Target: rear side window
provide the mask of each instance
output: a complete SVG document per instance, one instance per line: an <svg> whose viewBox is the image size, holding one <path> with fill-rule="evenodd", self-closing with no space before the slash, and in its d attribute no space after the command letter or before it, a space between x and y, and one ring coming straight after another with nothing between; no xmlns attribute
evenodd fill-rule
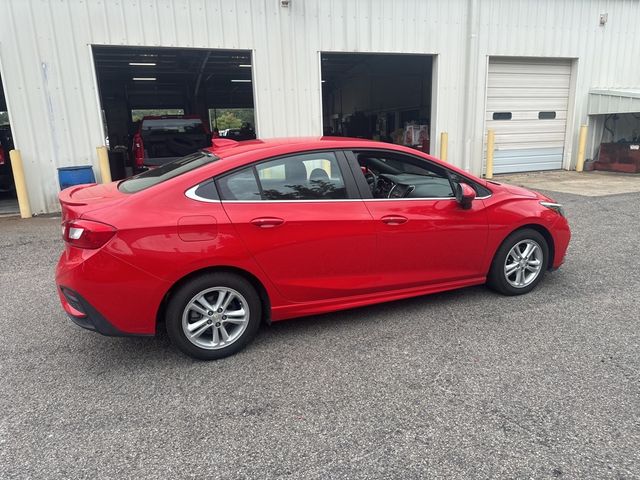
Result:
<svg viewBox="0 0 640 480"><path fill-rule="evenodd" d="M253 168L251 167L239 171L223 177L217 181L221 197L226 200L261 200L261 196L260 189L257 182Z"/></svg>
<svg viewBox="0 0 640 480"><path fill-rule="evenodd" d="M256 168L262 189L263 199L268 200L312 200L343 199L347 198L347 194L344 181L334 153L330 152L319 152L316 153L297 155L274 160L257 165Z"/></svg>
<svg viewBox="0 0 640 480"><path fill-rule="evenodd" d="M336 156L331 152L318 152L314 153L295 155L276 159L253 166L219 179L218 186L221 197L226 200L325 200L344 199L348 198L346 187Z"/></svg>
<svg viewBox="0 0 640 480"><path fill-rule="evenodd" d="M217 160L219 158L212 154L203 152L198 152L165 164L157 168L146 171L123 181L118 186L119 191L126 193L135 193L163 182L193 170Z"/></svg>

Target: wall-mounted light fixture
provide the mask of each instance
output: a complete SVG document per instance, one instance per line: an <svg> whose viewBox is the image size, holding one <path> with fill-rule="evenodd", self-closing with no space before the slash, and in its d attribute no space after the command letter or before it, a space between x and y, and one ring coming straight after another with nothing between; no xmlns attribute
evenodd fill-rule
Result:
<svg viewBox="0 0 640 480"><path fill-rule="evenodd" d="M287 8L290 6L291 0L280 0L280 4L282 6L280 7Z"/></svg>
<svg viewBox="0 0 640 480"><path fill-rule="evenodd" d="M602 13L604 14L600 14L599 21L600 26L604 26L607 23L608 19L608 13Z"/></svg>

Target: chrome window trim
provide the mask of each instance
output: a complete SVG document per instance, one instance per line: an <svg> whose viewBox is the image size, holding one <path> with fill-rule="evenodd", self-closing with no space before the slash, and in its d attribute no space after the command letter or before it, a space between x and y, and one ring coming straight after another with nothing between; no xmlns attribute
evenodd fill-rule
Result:
<svg viewBox="0 0 640 480"><path fill-rule="evenodd" d="M220 200L221 203L253 203L257 204L262 203L325 203L330 202L334 203L341 202L358 202L381 201L446 201L444 200L453 201L457 201L456 198L450 197L434 197L430 198L377 198L341 199L311 199L303 200L305 199L297 200ZM482 197L476 197L475 200L483 200L488 198L491 196L486 196ZM211 202L215 202L212 200L205 200Z"/></svg>
<svg viewBox="0 0 640 480"><path fill-rule="evenodd" d="M202 184L198 184L186 190L185 196L193 200L208 203L306 203L349 202L388 201L440 201L451 200L456 201L455 197L436 197L414 198L368 198L346 199L308 199L286 200L232 200L210 199L196 195L195 192ZM491 197L492 195L481 197L476 197L475 200L483 200Z"/></svg>
<svg viewBox="0 0 640 480"><path fill-rule="evenodd" d="M349 202L361 202L366 200L359 198L357 199L315 199L287 200L221 200L222 203L253 203L257 204L268 203L326 203Z"/></svg>
<svg viewBox="0 0 640 480"><path fill-rule="evenodd" d="M217 199L210 199L196 195L195 191L202 185L198 184L190 188L185 192L185 196L190 199L202 202L209 203L221 203L221 200Z"/></svg>

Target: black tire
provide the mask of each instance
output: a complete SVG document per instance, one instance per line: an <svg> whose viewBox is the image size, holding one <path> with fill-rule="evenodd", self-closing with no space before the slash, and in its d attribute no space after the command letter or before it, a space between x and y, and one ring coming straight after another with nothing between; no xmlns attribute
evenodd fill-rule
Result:
<svg viewBox="0 0 640 480"><path fill-rule="evenodd" d="M511 296L525 294L534 289L544 276L547 270L549 259L549 248L547 242L542 234L535 230L527 228L523 228L514 232L507 237L498 249L493 259L487 279L487 285L494 290L504 295ZM505 264L508 254L514 246L526 240L531 240L537 243L542 251L542 263L538 274L532 282L522 287L515 287L509 281L505 272Z"/></svg>
<svg viewBox="0 0 640 480"><path fill-rule="evenodd" d="M194 358L204 360L214 360L232 355L244 348L254 337L259 327L262 315L260 298L254 287L243 277L232 273L224 272L215 272L201 275L189 280L178 288L171 296L168 303L165 316L167 332L171 342L183 352ZM233 290L241 295L249 310L246 328L231 344L215 349L209 349L200 347L187 338L183 328L183 315L187 307L196 296L212 288L223 288ZM210 327L213 336L213 327Z"/></svg>

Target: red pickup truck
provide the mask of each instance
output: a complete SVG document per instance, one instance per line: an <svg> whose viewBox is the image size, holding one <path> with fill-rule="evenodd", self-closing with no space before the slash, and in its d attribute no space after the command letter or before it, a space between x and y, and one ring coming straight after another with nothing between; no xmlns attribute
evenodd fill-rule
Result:
<svg viewBox="0 0 640 480"><path fill-rule="evenodd" d="M197 115L167 115L163 116L146 116L141 120L137 131L134 135L131 148L132 160L135 171L139 171L159 166L212 145L212 137L208 125Z"/></svg>

